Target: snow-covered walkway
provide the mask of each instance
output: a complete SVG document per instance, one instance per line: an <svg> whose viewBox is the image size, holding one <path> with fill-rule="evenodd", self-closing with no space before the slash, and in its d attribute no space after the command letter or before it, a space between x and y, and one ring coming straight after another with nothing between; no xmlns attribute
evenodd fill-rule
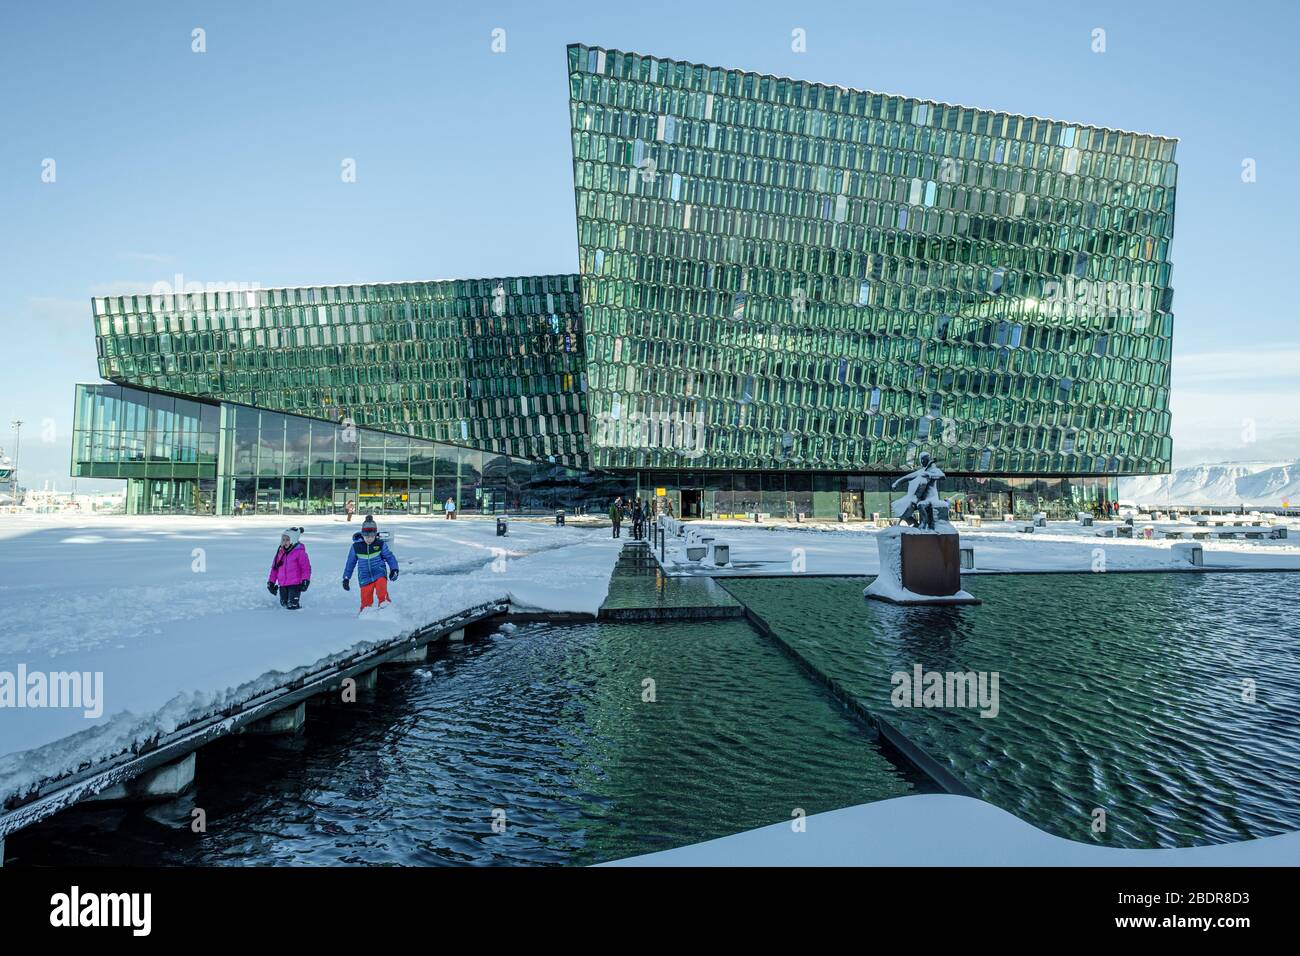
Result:
<svg viewBox="0 0 1300 956"><path fill-rule="evenodd" d="M359 529L361 518L275 518L6 516L0 519L0 673L102 672L102 715L89 719L80 708L0 708L0 801L29 787L278 686L300 673L486 601L508 597L516 607L596 613L622 542L611 540L608 530L512 520L508 536L498 539L491 519L380 518L380 529L390 531L402 574L390 586L393 605L357 616L359 585L345 592L340 584L351 534ZM302 526L314 573L300 611L284 611L264 585L281 529L290 524Z"/></svg>
<svg viewBox="0 0 1300 956"><path fill-rule="evenodd" d="M687 560L684 538L667 537L664 563L685 573L875 575L879 569L875 529L865 523L832 524L748 523L737 521L690 522L687 527L704 530L718 542L730 544L730 567L717 569ZM1118 524L1110 521L1088 529L1073 522L1059 521L1028 534L1017 531L1022 523L985 523L979 530L956 524L963 544L974 547L977 570L1014 572L1122 570L1174 570L1190 568L1172 547L1179 542L1158 538L1150 540L1098 537L1095 531ZM1291 537L1283 540L1201 540L1205 568L1231 568L1300 570L1300 520L1284 519Z"/></svg>

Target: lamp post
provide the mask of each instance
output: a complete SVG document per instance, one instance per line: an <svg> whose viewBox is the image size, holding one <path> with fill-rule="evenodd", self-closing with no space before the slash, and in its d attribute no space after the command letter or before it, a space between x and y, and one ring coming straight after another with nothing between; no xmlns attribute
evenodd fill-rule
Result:
<svg viewBox="0 0 1300 956"><path fill-rule="evenodd" d="M14 466L11 478L13 492L13 496L17 501L18 495L18 474L20 450L20 429L23 424L23 420L15 420L11 422L11 427L15 433L15 441Z"/></svg>

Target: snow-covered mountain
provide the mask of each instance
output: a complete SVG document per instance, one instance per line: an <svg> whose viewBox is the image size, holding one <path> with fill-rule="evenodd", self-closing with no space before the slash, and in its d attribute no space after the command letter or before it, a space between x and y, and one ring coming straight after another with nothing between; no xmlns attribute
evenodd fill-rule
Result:
<svg viewBox="0 0 1300 956"><path fill-rule="evenodd" d="M1120 478L1119 491L1120 498L1146 504L1169 504L1234 506L1239 505L1280 507L1300 503L1300 460L1291 462L1231 462L1190 466L1177 469L1168 475Z"/></svg>

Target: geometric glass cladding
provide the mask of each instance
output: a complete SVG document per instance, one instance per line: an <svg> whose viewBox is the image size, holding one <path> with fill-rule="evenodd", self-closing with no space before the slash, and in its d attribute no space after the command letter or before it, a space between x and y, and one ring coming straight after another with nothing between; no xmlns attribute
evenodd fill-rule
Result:
<svg viewBox="0 0 1300 956"><path fill-rule="evenodd" d="M445 281L132 295L94 299L100 373L109 381L237 402L335 421L349 419L359 425L522 457L580 466L586 465L586 422L583 395L579 278L569 275Z"/></svg>
<svg viewBox="0 0 1300 956"><path fill-rule="evenodd" d="M445 490L467 510L578 501L582 491L645 487L677 498L683 514L871 514L892 499L892 489L872 476L895 474L928 449L954 479L952 493L987 513L1091 506L1114 498L1114 476L1170 470L1171 265L1177 173L1173 139L572 45L567 50L578 265L577 274L285 288L153 292L93 299L100 373L107 381L153 395L121 402L124 425L77 431L76 473L127 477L142 509L320 510L353 495L383 511L432 509ZM304 473L292 450L352 424L366 436L356 460L332 459L336 474ZM254 468L236 453L212 456L214 403L221 403L220 434L236 435L256 410L270 437ZM448 446L434 472L425 467L428 442ZM78 401L106 401L115 393L82 389ZM137 427L141 406L166 422Z"/></svg>
<svg viewBox="0 0 1300 956"><path fill-rule="evenodd" d="M929 448L951 473L1084 475L1167 472L1171 453L1168 400L1172 323L1169 248L1173 232L1176 174L1174 140L572 45L567 49L592 467L894 471Z"/></svg>

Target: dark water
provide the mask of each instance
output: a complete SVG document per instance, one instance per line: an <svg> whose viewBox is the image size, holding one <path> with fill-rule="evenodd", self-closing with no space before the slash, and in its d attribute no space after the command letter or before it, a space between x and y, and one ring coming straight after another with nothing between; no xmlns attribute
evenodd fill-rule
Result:
<svg viewBox="0 0 1300 956"><path fill-rule="evenodd" d="M193 794L152 808L98 809L78 807L10 840L11 863L368 864L593 863L682 845L790 819L795 807L811 813L906 794L913 786L880 752L867 733L771 643L740 621L696 625L597 624L573 627L530 626L442 652L426 666L381 669L377 693L368 703L311 702L305 735L295 740L227 739L200 752ZM191 811L198 806L207 813L208 833L191 833ZM656 702L642 702L644 678L654 679ZM493 833L493 810L505 811L506 833Z"/></svg>
<svg viewBox="0 0 1300 956"><path fill-rule="evenodd" d="M812 662L953 770L977 795L1048 831L1070 839L1129 847L1166 847L1225 843L1300 829L1300 573L1262 574L1116 574L967 576L962 583L985 603L977 607L905 608L862 599L864 579L732 580L726 586ZM999 671L1000 713L987 719L973 709L892 707L893 672L911 672L916 663L930 671ZM1106 810L1107 830L1092 833L1093 809ZM1245 680L1255 681L1255 702L1242 699Z"/></svg>

